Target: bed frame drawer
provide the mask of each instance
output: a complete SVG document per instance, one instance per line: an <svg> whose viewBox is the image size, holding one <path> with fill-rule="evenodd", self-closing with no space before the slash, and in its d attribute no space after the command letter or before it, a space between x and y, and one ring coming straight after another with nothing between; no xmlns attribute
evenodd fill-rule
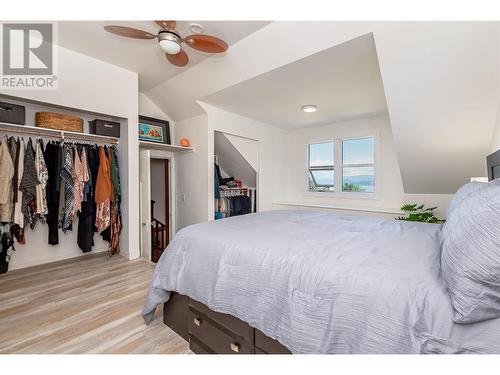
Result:
<svg viewBox="0 0 500 375"><path fill-rule="evenodd" d="M259 330L255 328L255 340L256 354L258 349L265 353L276 354L291 354L291 352L284 346L276 340L271 339Z"/></svg>
<svg viewBox="0 0 500 375"><path fill-rule="evenodd" d="M189 310L189 327L190 343L193 342L190 346L193 351L198 352L200 351L197 349L203 348L207 352L213 351L214 353L223 354L253 354L253 345L241 337L232 334L223 328L218 326L203 314L199 313L194 310Z"/></svg>
<svg viewBox="0 0 500 375"><path fill-rule="evenodd" d="M208 308L207 306L192 299L189 299L190 310L198 312L204 315L210 319L228 330L234 334L234 335L242 337L245 340L253 344L254 340L253 328L246 323L237 318L230 315L221 313L215 312Z"/></svg>
<svg viewBox="0 0 500 375"><path fill-rule="evenodd" d="M260 331L252 327L247 323L230 315L216 312L199 302L180 294L172 293L169 301L164 304L164 323L189 342L191 350L195 353L216 353L225 354L229 353L252 354L282 354L291 352L279 342L266 336Z"/></svg>

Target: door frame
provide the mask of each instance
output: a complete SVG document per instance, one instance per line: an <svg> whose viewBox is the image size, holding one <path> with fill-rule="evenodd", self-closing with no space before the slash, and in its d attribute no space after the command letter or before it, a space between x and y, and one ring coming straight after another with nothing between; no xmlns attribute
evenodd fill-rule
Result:
<svg viewBox="0 0 500 375"><path fill-rule="evenodd" d="M139 223L140 237L140 256L148 260L151 260L151 215L151 206L150 202L151 198L150 184L151 186L150 163L151 157L150 150L144 149L139 150L139 174L140 178L139 183L139 215L140 219ZM142 182L146 180L149 187L149 197L144 196L146 187ZM144 168L147 170L142 169L143 164L148 165Z"/></svg>
<svg viewBox="0 0 500 375"><path fill-rule="evenodd" d="M168 203L169 209L168 218L168 222L169 242L171 242L176 231L176 184L175 175L176 177L175 168L175 155L173 152L156 150L150 150L150 159L169 160L168 167L169 184L168 191Z"/></svg>
<svg viewBox="0 0 500 375"><path fill-rule="evenodd" d="M261 201L260 197L261 191L261 184L260 171L262 163L261 156L261 141L258 139L246 136L232 132L218 129L211 129L210 135L211 139L209 142L209 154L214 156L209 157L208 168L209 173L208 174L208 199L209 203L208 210L208 221L214 221L215 204L214 193L214 166L215 146L215 134L216 132L253 141L256 141L258 156L258 169L256 172L256 188L257 192L256 199L256 212L261 212Z"/></svg>
<svg viewBox="0 0 500 375"><path fill-rule="evenodd" d="M149 166L152 159L168 160L169 176L169 204L168 225L168 241L171 242L176 232L176 190L175 155L173 152L141 148L141 151L149 151ZM145 221L143 217L142 196L142 185L141 183L140 196L141 205L140 210L140 226L144 222L151 223L151 215L150 208L146 209L149 211L149 220ZM147 254L144 253L142 243L142 227L140 232L141 236L141 257L151 261L151 253L152 249L150 248ZM151 241L150 237L149 241Z"/></svg>

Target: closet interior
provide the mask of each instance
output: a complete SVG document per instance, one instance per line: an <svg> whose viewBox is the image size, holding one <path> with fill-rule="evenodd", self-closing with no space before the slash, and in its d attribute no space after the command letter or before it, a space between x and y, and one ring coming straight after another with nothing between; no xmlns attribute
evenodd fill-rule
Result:
<svg viewBox="0 0 500 375"><path fill-rule="evenodd" d="M111 255L119 254L122 231L122 189L120 181L120 161L124 158L119 146L120 138L89 133L89 122L97 118L126 125L126 120L119 118L10 97L0 96L0 102L23 106L25 110L25 124L0 122L0 178L1 182L0 197L1 244L0 249L0 274L10 270L78 256L84 253L106 251ZM53 112L79 117L83 123L82 132L59 130L35 126L35 114L40 112Z"/></svg>
<svg viewBox="0 0 500 375"><path fill-rule="evenodd" d="M214 137L214 206L215 210L214 215L215 220L233 216L237 216L257 212L258 203L257 198L258 162L258 141L221 132L215 130Z"/></svg>

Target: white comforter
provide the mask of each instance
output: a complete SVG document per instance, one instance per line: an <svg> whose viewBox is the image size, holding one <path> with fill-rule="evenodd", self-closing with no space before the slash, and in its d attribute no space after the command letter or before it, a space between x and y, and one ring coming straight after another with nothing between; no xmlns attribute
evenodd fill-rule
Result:
<svg viewBox="0 0 500 375"><path fill-rule="evenodd" d="M178 233L157 264L143 312L147 324L152 320L156 306L168 300L170 290L186 295L209 306L212 310L232 314L280 342L296 353L500 353L500 323L498 319L467 325L454 324L449 296L440 274L440 225L404 222L392 220L301 211L271 211L189 226Z"/></svg>

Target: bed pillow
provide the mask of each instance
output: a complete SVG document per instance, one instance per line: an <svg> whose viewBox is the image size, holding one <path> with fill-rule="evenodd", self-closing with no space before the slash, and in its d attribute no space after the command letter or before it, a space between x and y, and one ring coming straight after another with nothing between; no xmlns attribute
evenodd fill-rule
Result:
<svg viewBox="0 0 500 375"><path fill-rule="evenodd" d="M445 211L445 217L448 218L453 210L460 205L461 202L468 196L473 193L486 187L489 184L487 183L475 181L467 183L460 188L454 195Z"/></svg>
<svg viewBox="0 0 500 375"><path fill-rule="evenodd" d="M454 209L445 223L442 230L442 250L441 259L442 273L449 291L454 309L454 321L458 323L471 323L493 318L500 317L500 183L488 183L485 187L466 197L459 206Z"/></svg>

